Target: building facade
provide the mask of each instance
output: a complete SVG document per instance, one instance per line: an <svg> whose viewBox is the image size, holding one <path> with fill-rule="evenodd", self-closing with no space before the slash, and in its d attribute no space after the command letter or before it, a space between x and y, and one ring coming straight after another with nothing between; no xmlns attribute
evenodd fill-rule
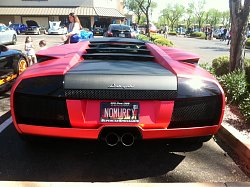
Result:
<svg viewBox="0 0 250 187"><path fill-rule="evenodd" d="M125 17L124 15L123 4L120 0L64 0L10 0L8 1L0 1L0 23L8 24L10 20L13 23L22 23L26 24L26 20L34 20L40 25L44 26L48 28L49 26L49 21L61 21L61 23L65 23L68 18L69 13L74 13L78 16L83 27L91 29L94 27L108 27L109 24L114 23L118 24L122 23Z"/></svg>

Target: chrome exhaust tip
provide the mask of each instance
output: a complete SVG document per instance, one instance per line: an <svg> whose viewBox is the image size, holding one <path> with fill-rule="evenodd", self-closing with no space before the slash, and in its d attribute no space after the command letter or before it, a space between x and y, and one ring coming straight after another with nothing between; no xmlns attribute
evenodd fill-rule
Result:
<svg viewBox="0 0 250 187"><path fill-rule="evenodd" d="M134 138L133 134L130 133L126 133L122 135L121 140L122 144L125 146L129 146L133 145L134 141L135 138Z"/></svg>
<svg viewBox="0 0 250 187"><path fill-rule="evenodd" d="M117 134L112 132L108 134L107 135L105 139L106 143L110 146L114 146L117 145L118 141L119 143L119 138Z"/></svg>

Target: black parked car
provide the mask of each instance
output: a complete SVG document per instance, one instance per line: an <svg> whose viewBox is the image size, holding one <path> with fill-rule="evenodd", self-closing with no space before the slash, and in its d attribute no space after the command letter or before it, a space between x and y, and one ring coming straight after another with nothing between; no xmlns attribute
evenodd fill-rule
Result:
<svg viewBox="0 0 250 187"><path fill-rule="evenodd" d="M36 21L32 20L27 20L29 21L26 21L28 28L26 28L25 32L26 36L28 34L36 34L40 35L41 33L46 34L47 32L45 27L38 25Z"/></svg>
<svg viewBox="0 0 250 187"><path fill-rule="evenodd" d="M25 55L21 51L15 50L11 50L6 47L7 46L1 45L0 46L0 91L4 91L4 90L9 88L11 86L10 82L11 84L17 77L19 75L28 67L28 60Z"/></svg>
<svg viewBox="0 0 250 187"><path fill-rule="evenodd" d="M104 32L105 32L103 28L99 27L95 27L97 28L94 28L93 33L93 35L99 35L103 36Z"/></svg>
<svg viewBox="0 0 250 187"><path fill-rule="evenodd" d="M104 37L118 37L127 38L131 38L131 30L129 26L127 25L115 24L111 24L108 28L108 30L104 33Z"/></svg>
<svg viewBox="0 0 250 187"><path fill-rule="evenodd" d="M185 31L185 35L186 35L190 34L194 32L195 31L190 28L189 28Z"/></svg>

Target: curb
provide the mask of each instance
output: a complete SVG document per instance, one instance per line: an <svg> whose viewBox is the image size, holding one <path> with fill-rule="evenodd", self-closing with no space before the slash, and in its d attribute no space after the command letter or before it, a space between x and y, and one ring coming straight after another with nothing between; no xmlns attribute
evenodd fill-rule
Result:
<svg viewBox="0 0 250 187"><path fill-rule="evenodd" d="M250 140L249 140L246 138L240 133L235 129L228 124L226 123L222 123L220 128L217 133L217 134L222 141L223 141L235 151L239 156L244 163L245 161L246 166L245 168L250 174Z"/></svg>

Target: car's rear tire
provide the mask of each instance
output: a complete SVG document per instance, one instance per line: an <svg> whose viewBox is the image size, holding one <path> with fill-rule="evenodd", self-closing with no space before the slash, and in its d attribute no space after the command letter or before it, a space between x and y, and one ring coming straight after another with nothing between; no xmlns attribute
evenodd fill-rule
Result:
<svg viewBox="0 0 250 187"><path fill-rule="evenodd" d="M15 45L17 41L17 39L16 35L13 35L12 42L13 45Z"/></svg>
<svg viewBox="0 0 250 187"><path fill-rule="evenodd" d="M51 142L51 138L49 137L43 136L39 136L24 134L18 133L20 139L23 141L30 143L47 143Z"/></svg>

